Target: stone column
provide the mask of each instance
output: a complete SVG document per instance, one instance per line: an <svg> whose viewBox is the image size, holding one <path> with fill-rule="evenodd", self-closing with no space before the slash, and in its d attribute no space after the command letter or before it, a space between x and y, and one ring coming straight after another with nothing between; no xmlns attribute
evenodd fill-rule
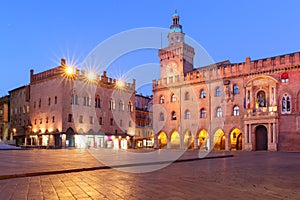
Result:
<svg viewBox="0 0 300 200"><path fill-rule="evenodd" d="M199 144L198 143L198 137L196 135L194 138L194 148L195 150L198 149Z"/></svg>
<svg viewBox="0 0 300 200"><path fill-rule="evenodd" d="M168 140L167 143L167 149L171 149L171 139L170 138L166 139Z"/></svg>
<svg viewBox="0 0 300 200"><path fill-rule="evenodd" d="M274 123L273 124L273 143L277 143L276 137L277 138L276 136L277 134L275 126L278 124ZM278 129L277 128L277 130L278 130Z"/></svg>
<svg viewBox="0 0 300 200"><path fill-rule="evenodd" d="M228 135L227 136L224 132L225 138L225 149L226 151L230 151L230 134Z"/></svg>

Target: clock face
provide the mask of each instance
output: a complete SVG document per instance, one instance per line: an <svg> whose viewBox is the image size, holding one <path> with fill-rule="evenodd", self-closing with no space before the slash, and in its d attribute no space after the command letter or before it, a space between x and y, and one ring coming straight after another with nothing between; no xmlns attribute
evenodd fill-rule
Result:
<svg viewBox="0 0 300 200"><path fill-rule="evenodd" d="M177 63L174 61L170 61L167 65L167 71L168 75L175 76L173 75L178 75L179 73L178 74Z"/></svg>

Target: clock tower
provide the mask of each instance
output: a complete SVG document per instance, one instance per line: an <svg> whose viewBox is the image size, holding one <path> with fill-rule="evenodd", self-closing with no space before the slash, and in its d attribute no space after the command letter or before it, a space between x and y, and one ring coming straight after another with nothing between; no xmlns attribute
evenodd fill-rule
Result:
<svg viewBox="0 0 300 200"><path fill-rule="evenodd" d="M179 22L180 18L176 10L172 17L172 24L170 27L170 31L168 35L168 47L159 50L158 55L160 59L160 77L162 78L180 75L184 75L184 74L193 70L194 48L186 44L184 40L185 35L182 30L182 26Z"/></svg>

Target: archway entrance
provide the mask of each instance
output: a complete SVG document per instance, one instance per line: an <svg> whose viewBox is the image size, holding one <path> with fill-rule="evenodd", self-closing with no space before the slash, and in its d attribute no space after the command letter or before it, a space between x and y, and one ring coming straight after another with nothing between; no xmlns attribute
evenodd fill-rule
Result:
<svg viewBox="0 0 300 200"><path fill-rule="evenodd" d="M193 149L194 147L194 140L192 136L191 131L187 131L184 136L184 148L187 149Z"/></svg>
<svg viewBox="0 0 300 200"><path fill-rule="evenodd" d="M166 148L167 146L168 140L167 142L167 137L166 133L162 132L161 132L158 137L158 140L159 148Z"/></svg>
<svg viewBox="0 0 300 200"><path fill-rule="evenodd" d="M241 131L237 128L235 128L231 131L230 138L230 149L233 150L242 150L242 135Z"/></svg>
<svg viewBox="0 0 300 200"><path fill-rule="evenodd" d="M220 129L219 129L215 132L214 137L214 150L225 150L225 136L224 132Z"/></svg>
<svg viewBox="0 0 300 200"><path fill-rule="evenodd" d="M199 149L202 150L208 150L207 142L208 140L208 134L206 130L201 130L198 137L199 145Z"/></svg>
<svg viewBox="0 0 300 200"><path fill-rule="evenodd" d="M179 149L180 147L180 136L178 132L176 131L174 131L171 136L171 148L175 149Z"/></svg>
<svg viewBox="0 0 300 200"><path fill-rule="evenodd" d="M260 125L256 127L255 134L256 150L267 150L268 148L268 141L267 128L265 126L261 125Z"/></svg>

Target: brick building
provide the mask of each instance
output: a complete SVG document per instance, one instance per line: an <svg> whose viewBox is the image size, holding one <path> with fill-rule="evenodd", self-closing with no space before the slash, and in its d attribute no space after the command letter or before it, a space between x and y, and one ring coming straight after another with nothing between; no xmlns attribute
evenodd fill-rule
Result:
<svg viewBox="0 0 300 200"><path fill-rule="evenodd" d="M30 109L30 86L26 85L9 91L10 105L10 121L11 133L12 133L17 145L26 144L28 139L28 144L35 144L34 138L31 137L31 128L30 113L29 115Z"/></svg>
<svg viewBox="0 0 300 200"><path fill-rule="evenodd" d="M256 60L252 60L248 57L242 63L231 63L229 60L198 68L193 67L194 48L185 43L182 28L179 22L179 16L176 12L172 17L173 23L170 27L170 31L168 36L169 44L166 48L160 49L158 53L161 65L160 80L153 80L153 101L156 108L153 113L155 134L155 148L184 148L228 150L252 150L289 151L300 150L300 52Z"/></svg>
<svg viewBox="0 0 300 200"><path fill-rule="evenodd" d="M135 122L136 130L135 136L136 144L137 147L153 147L153 139L154 139L152 123L152 97L146 96L144 96L140 94L136 94L135 97L135 108L136 106L135 113L136 118Z"/></svg>
<svg viewBox="0 0 300 200"><path fill-rule="evenodd" d="M0 100L0 141L3 140L9 140L11 139L10 136L11 135L10 124L9 104L10 103L9 100L10 100L8 94L7 96L1 97Z"/></svg>
<svg viewBox="0 0 300 200"><path fill-rule="evenodd" d="M15 137L21 138L18 142L24 145L59 147L95 148L99 147L116 148L127 148L132 145L135 132L135 79L132 84L117 80L107 77L105 71L101 76L91 71L80 70L66 64L63 58L60 66L35 74L33 69L30 72L30 85L26 86L10 91L11 103L11 124L15 131Z"/></svg>

